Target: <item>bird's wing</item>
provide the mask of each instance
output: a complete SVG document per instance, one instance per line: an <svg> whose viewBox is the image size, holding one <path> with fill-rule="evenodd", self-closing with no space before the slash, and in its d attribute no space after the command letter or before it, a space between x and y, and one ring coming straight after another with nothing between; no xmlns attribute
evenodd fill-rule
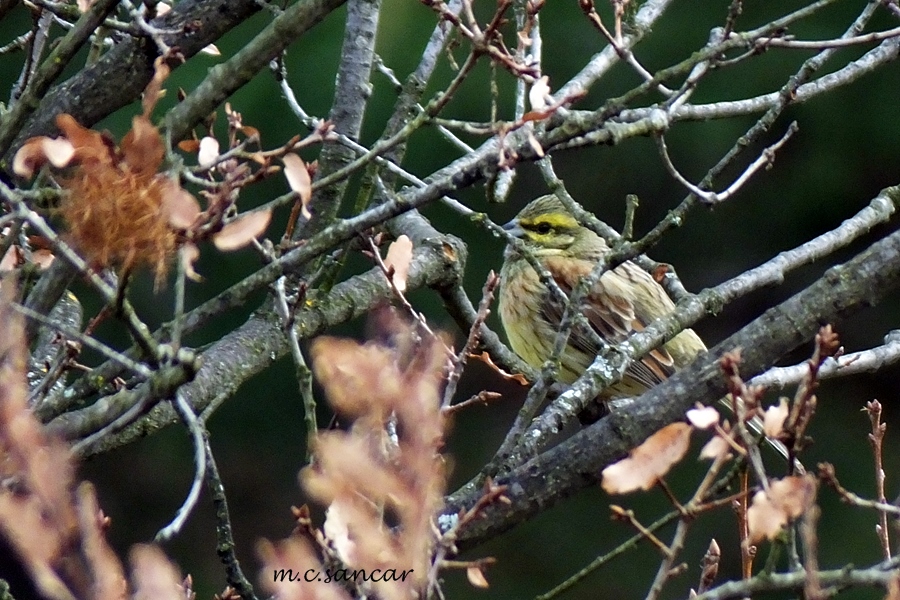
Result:
<svg viewBox="0 0 900 600"><path fill-rule="evenodd" d="M597 335L611 344L622 342L634 331L642 331L648 323L645 316L636 313L632 295L635 286L649 285L639 274L625 272L622 267L640 269L634 265L626 264L604 275L588 294L582 311ZM663 381L675 371L674 362L670 354L662 347L651 351L638 361L633 362L627 369L626 374L640 384L649 388ZM563 291L568 295L580 279L589 275L594 264L588 261L561 260L552 257L547 259L547 268ZM601 349L592 336L576 327L571 333L569 343L577 350L590 356L596 356ZM558 325L561 320L564 308L560 302L551 300L548 294L541 311L541 316L549 322ZM651 279L649 284L656 284Z"/></svg>

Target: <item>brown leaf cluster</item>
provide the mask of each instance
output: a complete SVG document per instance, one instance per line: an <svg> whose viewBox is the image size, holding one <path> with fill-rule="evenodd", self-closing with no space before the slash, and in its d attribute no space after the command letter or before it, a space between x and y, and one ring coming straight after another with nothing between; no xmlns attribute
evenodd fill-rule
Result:
<svg viewBox="0 0 900 600"><path fill-rule="evenodd" d="M755 494L747 514L750 542L754 543L766 539L774 539L788 523L798 518L814 504L817 491L817 483L813 475L791 476L771 481L768 493L760 491Z"/></svg>
<svg viewBox="0 0 900 600"><path fill-rule="evenodd" d="M169 224L167 206L183 192L177 182L158 172L164 153L164 147L158 130L145 115L136 116L129 131L118 148L107 135L82 127L71 115L61 114L55 120L64 137L52 141L68 143L72 149L71 158L64 164L52 163L56 166L74 167L60 182L67 191L59 210L67 226L71 240L93 266L126 270L146 265L154 271L158 284L164 278L176 249L176 234ZM31 138L16 155L31 154L34 158L33 163L40 163L40 152L48 142L48 138Z"/></svg>
<svg viewBox="0 0 900 600"><path fill-rule="evenodd" d="M110 136L84 127L68 114L60 114L55 121L62 135L58 138L36 137L27 140L15 155L13 169L16 174L29 179L44 164L67 169L59 181L67 192L58 209L66 224L70 240L92 266L99 269L112 268L127 272L137 267L147 266L154 272L157 287L163 282L179 247L187 248L183 258L188 275L199 280L192 266L199 253L194 243L210 237L220 250L229 251L243 247L262 234L269 225L271 212L267 210L255 212L226 221L241 187L257 179L244 164L232 159L220 168L227 178L217 190L202 192L207 200L207 210L203 212L194 196L182 188L178 180L160 171L165 154L165 147L158 128L151 123L150 114L163 93L162 84L170 72L161 56L155 63L156 71L143 96L143 114L133 117L132 126L118 146ZM211 163L218 159L218 145L214 138L206 137L216 147L205 147L202 159Z"/></svg>
<svg viewBox="0 0 900 600"><path fill-rule="evenodd" d="M210 239L218 250L226 252L246 247L265 232L271 222L271 209L256 210L236 216L236 202L243 189L277 171L278 167L271 164L271 153L257 151L248 154L244 151L247 144L259 144L259 133L256 128L243 124L242 115L226 103L225 107L228 129L228 150L222 154L219 142L211 133L216 113L212 113L205 122L210 133L199 139L195 132L193 137L179 142L178 147L185 152L196 153L198 164L209 185L198 193L205 200L205 210L190 194L172 208L170 223L177 228L184 242L181 257L187 276L196 281L203 279L192 268L199 255L198 242ZM260 168L251 168L256 163Z"/></svg>
<svg viewBox="0 0 900 600"><path fill-rule="evenodd" d="M390 600L411 597L426 584L436 537L433 518L441 506L446 482L445 465L441 454L444 424L440 409L440 395L445 363L443 348L438 340L419 341L411 330L400 331L397 344L392 347L324 336L315 341L311 349L314 371L336 411L354 421L349 431L322 433L316 441L314 466L302 472L302 482L311 495L329 506L325 533L342 562L352 569L413 570L407 580L372 583L378 596Z"/></svg>
<svg viewBox="0 0 900 600"><path fill-rule="evenodd" d="M0 481L0 533L7 539L43 597L52 600L123 600L128 597L128 587L122 564L106 542L105 531L109 524L98 504L93 486L88 483L77 483L69 449L63 441L48 435L27 406L24 341L21 321L10 307L9 300L13 294L12 285L3 285L0 301ZM178 572L156 547L137 547L133 554L134 598L152 598L156 600L183 600L187 597L179 581Z"/></svg>
<svg viewBox="0 0 900 600"><path fill-rule="evenodd" d="M38 589L47 597L67 600L74 597L71 587L83 585L76 573L59 571L64 557L72 553L81 554L80 525L88 527L87 540L95 539L99 525L95 513L91 515L93 491L88 486L80 490L78 505L72 502L73 469L68 449L62 441L47 436L28 408L26 385L24 377L25 357L21 321L8 305L12 286L3 286L3 298L0 302L0 477L5 483L0 489L0 529L16 550L22 563L29 571Z"/></svg>
<svg viewBox="0 0 900 600"><path fill-rule="evenodd" d="M176 181L159 171L165 152L159 131L151 122L149 116L161 93L161 84L170 71L162 59L156 62L156 74L145 92L143 114L134 117L131 128L118 146L110 136L84 127L68 114L60 114L55 121L63 137L53 139L42 136L28 139L14 157L14 171L21 176L31 177L36 169L48 162L56 168L70 168L60 182L67 191L59 210L66 224L72 242L94 267L126 270L147 265L155 274L157 284L162 283L177 248L176 232L169 224L170 206L183 202L187 194Z"/></svg>

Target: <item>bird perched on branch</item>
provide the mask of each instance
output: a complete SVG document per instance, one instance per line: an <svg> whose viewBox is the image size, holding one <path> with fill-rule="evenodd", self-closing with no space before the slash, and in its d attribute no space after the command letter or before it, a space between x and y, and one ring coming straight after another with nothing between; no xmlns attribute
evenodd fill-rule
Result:
<svg viewBox="0 0 900 600"><path fill-rule="evenodd" d="M582 311L587 324L574 324L560 359L559 381L570 385L589 367L601 349L600 343L616 344L625 340L633 332L643 330L649 323L674 311L674 304L662 287L652 276L632 262L626 261L614 269L604 273L585 296ZM569 295L581 279L588 277L596 264L610 250L605 240L579 222L553 194L535 199L504 227L510 234L523 241L524 249L547 273L562 291ZM526 256L512 245L507 245L501 275L499 306L501 320L513 350L534 368L540 368L551 356L565 308L564 303L554 297ZM600 393L600 399L604 401L622 397L635 397L664 380L706 350L705 344L693 330L686 329L658 348L651 351L628 367L621 381ZM592 422L600 416L603 407L595 404L579 416L582 421ZM765 438L766 443L784 458L790 457L787 448L779 440ZM762 422L757 415L746 423L757 436L762 432ZM804 472L803 465L794 460L798 472ZM722 403L731 409L731 403L723 399Z"/></svg>
<svg viewBox="0 0 900 600"><path fill-rule="evenodd" d="M582 312L590 327L575 324L560 359L559 380L571 384L589 367L601 349L597 337L610 344L620 343L635 331L641 331L652 321L673 312L674 304L658 282L652 276L632 262L627 261L602 275L585 297ZM580 280L588 276L595 264L610 250L605 240L577 221L555 195L545 195L531 202L503 228L523 242L525 251L545 269L562 291L568 295ZM501 275L499 302L500 317L512 349L531 365L539 369L550 357L564 311L564 303L555 298L523 253L509 244L505 252ZM687 329L629 366L623 379L601 394L602 400L636 396L667 378L677 369L691 362L706 346L693 330Z"/></svg>

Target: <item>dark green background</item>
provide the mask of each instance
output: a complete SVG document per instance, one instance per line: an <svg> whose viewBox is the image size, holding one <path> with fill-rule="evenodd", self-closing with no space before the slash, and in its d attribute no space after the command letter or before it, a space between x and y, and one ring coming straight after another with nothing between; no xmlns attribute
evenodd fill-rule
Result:
<svg viewBox="0 0 900 600"><path fill-rule="evenodd" d="M655 259L673 262L689 291L714 285L834 227L866 205L883 187L900 182L900 72L894 63L848 87L788 110L766 141L772 143L793 119L801 131L779 152L773 169L758 174L737 196L714 210L700 209L650 253ZM293 526L289 507L307 502L296 481L305 446L302 410L289 361L284 360L247 384L210 421L212 440L231 507L239 556L255 584L259 579L253 544L261 537L284 538ZM610 499L597 486L467 555L497 557L498 563L487 572L491 590L473 591L460 572L446 574L448 597L521 598L540 593L632 534L625 525L610 522L608 503L630 506L646 524L670 507L661 491ZM123 558L130 544L147 541L172 517L188 488L193 472L191 444L183 428L173 426L162 434L84 463L80 474L98 485L103 508L112 518L111 540ZM805 462L831 461L845 486L872 497L874 481L864 402L876 397L884 403L888 434L885 456L889 498L900 491L897 439L898 367L822 385L812 434L816 441ZM645 232L682 199L684 192L665 172L650 139L631 139L619 145L558 153L554 164L575 197L609 223L621 228L626 193L640 196L636 233ZM502 403L470 409L456 420L447 443L454 468L451 489L468 480L491 455L510 423L524 391L498 381L487 369L475 364L465 374L459 398L486 388L507 393ZM289 49L290 83L308 113L325 117L331 101L345 14L342 8ZM678 62L705 43L710 28L722 22L729 2L676 2L636 52L650 71ZM825 568L868 564L879 559L874 513L842 507L829 490L821 490L820 563ZM543 9L544 69L555 90L603 45L574 2L552 1ZM729 100L777 90L812 52L774 49L739 66L710 74L693 97L694 103ZM378 52L401 79L413 68L435 21L433 13L413 0L385 0L379 31ZM697 181L756 119L745 117L720 122L675 124L667 138L672 158L685 175ZM221 590L225 581L215 553L214 524L208 497L204 497L183 534L164 548L194 580L201 599ZM229 101L258 130L269 148L305 131L289 113L272 75L263 72ZM712 536L724 551L721 578L738 578L739 553L734 516L726 509L698 518L682 557L691 568L671 583L667 597L680 597L698 581L699 560ZM587 580L569 598L636 598L644 596L658 565L658 554L645 543ZM755 292L695 326L710 346L819 276L827 266L824 262L793 273L782 286ZM470 246L466 285L475 302L487 272L500 267L502 244L442 206L424 210L437 227L463 237ZM206 247L198 270L208 278L205 284L191 284L189 302L195 306L258 266L250 250L224 256ZM837 327L849 352L876 345L900 318L896 296ZM507 205L488 205L481 187L461 191L458 198L502 223L545 187L535 167L523 165ZM491 69L482 64L449 105L447 117L488 119ZM452 147L430 130L414 136L403 166L422 177L455 157ZM823 39L839 35L865 3L846 0L792 29L800 38ZM380 134L395 97L384 76L374 74L375 89L361 142L370 143ZM170 318L170 289L154 295L150 281L142 281L132 297L151 325ZM218 59L199 55L171 76L162 109L173 102L178 85L190 91ZM577 107L590 108L638 83L630 68L619 65ZM748 2L738 28L748 29L804 4L799 2ZM672 474L671 484L685 501L705 468L695 461L696 449ZM423 290L410 295L435 326L463 336L441 310L435 294ZM258 15L217 43L226 58L268 22L268 15ZM245 208L260 204L287 189L279 177L246 191L239 204ZM189 341L207 343L240 324L253 308L250 304ZM23 33L30 19L22 8L0 23L0 45ZM5 91L17 77L21 55L0 56L0 80ZM119 111L102 124L120 138L136 110ZM499 70L502 116L510 117L512 77ZM861 54L869 46L841 51L825 68L832 71ZM887 231L882 227L831 260L844 260ZM444 86L452 73L443 59L430 92ZM287 214L277 213L269 236L280 237ZM120 346L124 342L113 326L99 333ZM359 335L362 323L350 323L337 333ZM100 308L87 292L81 297L89 312ZM489 15L494 3L475 2L481 16ZM875 590L846 594L854 598L881 597ZM806 347L783 362L798 362L810 352ZM877 26L892 27L898 24L883 15ZM361 259L352 263L350 271L368 268Z"/></svg>

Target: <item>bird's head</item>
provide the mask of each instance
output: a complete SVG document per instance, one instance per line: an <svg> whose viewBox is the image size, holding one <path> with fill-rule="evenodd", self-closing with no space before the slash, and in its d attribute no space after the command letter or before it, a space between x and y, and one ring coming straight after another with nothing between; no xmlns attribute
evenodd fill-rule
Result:
<svg viewBox="0 0 900 600"><path fill-rule="evenodd" d="M506 231L523 241L527 249L536 257L555 255L584 257L600 254L606 247L605 242L592 231L578 222L555 195L547 195L536 199L523 208L516 217L503 226ZM515 255L515 250L508 246L507 254Z"/></svg>

